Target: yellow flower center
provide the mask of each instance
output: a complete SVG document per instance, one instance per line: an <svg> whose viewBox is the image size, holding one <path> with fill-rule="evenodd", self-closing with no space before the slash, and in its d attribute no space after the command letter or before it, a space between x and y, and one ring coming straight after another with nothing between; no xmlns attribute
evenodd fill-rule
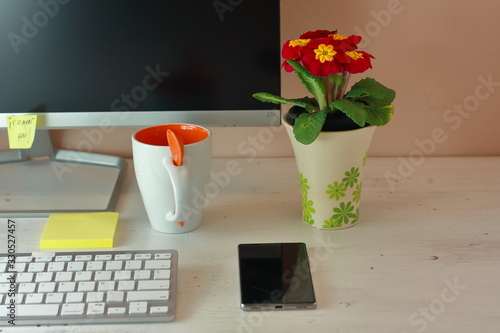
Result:
<svg viewBox="0 0 500 333"><path fill-rule="evenodd" d="M332 34L334 35L330 35L332 36L334 40L343 40L348 38L348 37L343 35L337 34Z"/></svg>
<svg viewBox="0 0 500 333"><path fill-rule="evenodd" d="M364 57L363 56L361 53L354 51L349 51L344 53L353 59L356 60Z"/></svg>
<svg viewBox="0 0 500 333"><path fill-rule="evenodd" d="M337 52L333 50L333 46L331 45L320 44L317 49L314 50L315 54L316 54L315 58L320 60L321 63L324 63L326 61L332 61L334 56Z"/></svg>
<svg viewBox="0 0 500 333"><path fill-rule="evenodd" d="M308 42L309 44L310 39L295 39L297 40L292 40L289 42L289 46L293 47L298 46L302 46L300 47L307 45Z"/></svg>

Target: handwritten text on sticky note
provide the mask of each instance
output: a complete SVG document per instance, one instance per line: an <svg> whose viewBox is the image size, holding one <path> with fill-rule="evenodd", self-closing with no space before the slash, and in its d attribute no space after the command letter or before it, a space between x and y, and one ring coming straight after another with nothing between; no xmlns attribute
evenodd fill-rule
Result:
<svg viewBox="0 0 500 333"><path fill-rule="evenodd" d="M9 145L10 149L28 149L32 146L35 136L37 121L37 115L18 115L14 116L9 116L7 117Z"/></svg>

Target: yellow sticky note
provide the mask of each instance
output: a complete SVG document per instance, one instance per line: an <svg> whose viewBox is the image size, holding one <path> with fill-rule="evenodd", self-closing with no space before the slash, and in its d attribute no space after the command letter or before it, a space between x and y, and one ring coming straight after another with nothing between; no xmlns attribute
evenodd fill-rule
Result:
<svg viewBox="0 0 500 333"><path fill-rule="evenodd" d="M113 247L114 237L118 221L118 217L119 213L111 212L99 212L97 213L71 213L51 214L47 222L40 243L40 248L45 249L78 248L104 248Z"/></svg>
<svg viewBox="0 0 500 333"><path fill-rule="evenodd" d="M14 116L7 116L7 129L8 133L9 145L10 149L28 149L32 146L35 136L36 127L37 123L37 115L18 115Z"/></svg>

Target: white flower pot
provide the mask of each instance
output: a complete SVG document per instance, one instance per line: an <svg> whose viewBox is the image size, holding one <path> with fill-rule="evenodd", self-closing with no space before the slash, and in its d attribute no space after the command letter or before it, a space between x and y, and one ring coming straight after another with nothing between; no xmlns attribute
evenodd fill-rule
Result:
<svg viewBox="0 0 500 333"><path fill-rule="evenodd" d="M304 145L296 140L293 133L293 128L283 117L283 121L293 146L299 176L302 199L304 222L311 226L320 229L341 229L350 227L358 223L360 215L360 202L362 190L363 173L368 151L376 126L372 126L346 131L322 132L314 142L308 145Z"/></svg>

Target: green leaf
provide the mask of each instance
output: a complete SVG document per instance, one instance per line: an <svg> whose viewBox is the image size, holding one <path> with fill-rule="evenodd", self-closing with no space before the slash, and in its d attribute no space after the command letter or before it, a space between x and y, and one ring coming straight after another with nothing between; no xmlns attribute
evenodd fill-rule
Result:
<svg viewBox="0 0 500 333"><path fill-rule="evenodd" d="M365 108L367 112L367 116L366 121L370 124L377 126L381 126L387 124L391 119L394 111L394 107L391 105L387 106L379 107L365 107Z"/></svg>
<svg viewBox="0 0 500 333"><path fill-rule="evenodd" d="M330 108L334 108L339 110L343 112L350 118L359 126L364 127L367 120L367 112L365 108L364 104L360 103L344 98L344 99L335 100L330 104Z"/></svg>
<svg viewBox="0 0 500 333"><path fill-rule="evenodd" d="M319 112L313 113L304 113L299 116L295 121L293 128L293 132L296 140L303 144L307 145L311 143L317 138L320 133L326 118L327 114L325 109Z"/></svg>
<svg viewBox="0 0 500 333"><path fill-rule="evenodd" d="M288 63L295 69L295 73L306 88L311 94L313 94L319 105L319 108L322 109L326 106L326 99L325 90L322 78L312 75L308 70L295 60L288 60Z"/></svg>
<svg viewBox="0 0 500 333"><path fill-rule="evenodd" d="M294 102L294 100L285 98L279 96L264 92L260 92L252 95L255 98L263 102L268 102L276 104L290 104Z"/></svg>
<svg viewBox="0 0 500 333"><path fill-rule="evenodd" d="M264 92L261 92L251 95L255 98L263 102L268 102L276 104L290 104L299 106L303 107L310 112L318 111L318 108L314 105L315 101L308 97L301 98L295 99L290 99L284 98L279 96Z"/></svg>
<svg viewBox="0 0 500 333"><path fill-rule="evenodd" d="M373 91L368 88L362 87L357 87L353 86L349 92L344 96L347 98L362 98L370 96L374 97L374 98L379 100L384 99L385 95L383 92L379 91Z"/></svg>
<svg viewBox="0 0 500 333"><path fill-rule="evenodd" d="M365 78L356 83L352 86L350 91L346 93L345 97L353 100L359 101L369 106L374 107L382 107L386 106L391 105L394 100L396 95L395 91L385 86L372 78Z"/></svg>

